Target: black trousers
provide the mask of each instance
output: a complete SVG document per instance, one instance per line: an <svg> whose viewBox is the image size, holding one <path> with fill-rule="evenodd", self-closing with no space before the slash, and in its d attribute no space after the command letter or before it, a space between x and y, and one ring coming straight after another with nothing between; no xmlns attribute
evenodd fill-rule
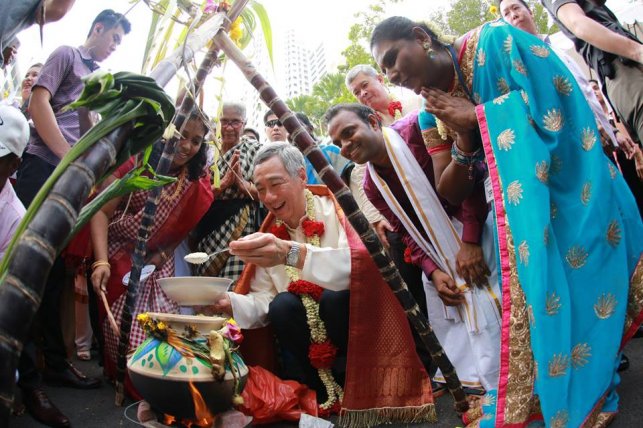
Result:
<svg viewBox="0 0 643 428"><path fill-rule="evenodd" d="M281 292L270 302L268 315L278 340L282 348L293 356L299 365L303 375L301 381L317 392L318 399L323 402L327 399L324 387L315 368L309 363L308 352L310 341L310 332L307 324L305 309L299 297L289 292ZM348 339L349 301L350 294L348 290L336 292L324 289L319 305L319 314L325 324L328 336L334 345L338 347L338 355L333 368L333 373L339 384L343 385L345 377Z"/></svg>
<svg viewBox="0 0 643 428"><path fill-rule="evenodd" d="M42 301L34 322L31 339L26 343L19 362L19 385L24 388L33 388L39 386L41 381L36 362L36 344L41 344L46 367L55 371L63 371L67 366L67 358L62 331L60 313L60 301L66 278L64 261L60 257L55 260L46 283ZM25 153L18 175L16 186L16 192L25 207L29 206L42 186L56 167L36 156Z"/></svg>

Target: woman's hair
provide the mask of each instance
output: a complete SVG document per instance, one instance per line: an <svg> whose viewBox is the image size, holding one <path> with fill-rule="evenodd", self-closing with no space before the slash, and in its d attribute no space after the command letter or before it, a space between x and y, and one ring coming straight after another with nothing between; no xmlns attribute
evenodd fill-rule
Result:
<svg viewBox="0 0 643 428"><path fill-rule="evenodd" d="M188 179L191 181L195 181L204 175L207 161L207 155L208 145L205 140L209 129L206 122L208 119L204 113L200 113L195 110L188 116L188 121L196 120L201 122L205 130L204 139L198 151L187 164ZM157 168L165 146L165 140L160 140L153 144L152 152L150 156L149 163L155 170Z"/></svg>
<svg viewBox="0 0 643 428"><path fill-rule="evenodd" d="M258 165L276 156L280 159L289 175L293 177L297 177L301 169L306 167L305 166L304 158L302 154L297 148L290 144L285 142L272 142L263 145L257 153L254 160L253 171L255 170Z"/></svg>
<svg viewBox="0 0 643 428"><path fill-rule="evenodd" d="M371 35L370 45L371 51L377 43L383 41L412 40L416 39L413 29L418 27L425 31L432 41L440 46L445 46L444 42L425 22L415 22L405 17L395 16L386 19L378 24L373 31Z"/></svg>
<svg viewBox="0 0 643 428"><path fill-rule="evenodd" d="M37 67L41 68L45 65L42 63L39 62L35 63L29 66L27 70L31 69L32 68Z"/></svg>

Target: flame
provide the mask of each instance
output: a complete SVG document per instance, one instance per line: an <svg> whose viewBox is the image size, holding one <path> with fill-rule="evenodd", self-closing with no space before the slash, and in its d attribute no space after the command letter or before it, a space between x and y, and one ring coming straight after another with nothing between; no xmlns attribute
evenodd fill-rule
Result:
<svg viewBox="0 0 643 428"><path fill-rule="evenodd" d="M202 427L212 427L215 419L215 417L209 410L201 394L191 381L189 385L194 405L195 413L194 425Z"/></svg>
<svg viewBox="0 0 643 428"><path fill-rule="evenodd" d="M191 427L208 428L213 427L216 418L209 410L200 392L192 382L188 384L193 401L195 418L193 419L180 419L180 420L173 416L168 414L164 414L164 424L169 427L176 427L193 428Z"/></svg>

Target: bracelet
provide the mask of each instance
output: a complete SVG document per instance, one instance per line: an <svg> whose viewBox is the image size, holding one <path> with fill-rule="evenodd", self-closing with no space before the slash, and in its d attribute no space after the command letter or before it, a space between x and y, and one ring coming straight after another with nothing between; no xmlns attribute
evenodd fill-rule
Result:
<svg viewBox="0 0 643 428"><path fill-rule="evenodd" d="M458 147L456 142L454 142L451 147L451 153L453 162L458 165L468 167L468 176L469 180L473 180L473 167L474 163L484 160L484 154L481 147L472 153L468 153L463 151Z"/></svg>
<svg viewBox="0 0 643 428"><path fill-rule="evenodd" d="M97 267L102 266L106 266L111 269L111 266L109 262L105 260L99 260L92 263L91 267L92 271L96 269Z"/></svg>
<svg viewBox="0 0 643 428"><path fill-rule="evenodd" d="M162 263L165 263L168 259L168 255L164 252L166 251L162 250L158 253L160 254Z"/></svg>

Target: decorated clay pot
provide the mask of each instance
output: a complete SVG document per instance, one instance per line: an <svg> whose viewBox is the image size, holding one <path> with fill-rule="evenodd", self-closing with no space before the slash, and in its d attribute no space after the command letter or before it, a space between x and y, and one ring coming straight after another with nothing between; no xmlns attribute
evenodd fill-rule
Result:
<svg viewBox="0 0 643 428"><path fill-rule="evenodd" d="M157 411L182 419L196 419L201 411L200 405L204 404L212 415L230 409L235 391L235 377L239 379L238 394L243 389L249 370L238 352L231 350L232 367L226 361L225 374L220 381L213 374L213 365L208 358L186 356L165 340L161 340L157 335L148 335L145 341L138 347L130 358L127 365L131 381L141 395ZM211 331L220 330L226 323L226 318L153 313L148 313L149 317L157 322L163 322L165 328L170 328L175 332L205 344Z"/></svg>

